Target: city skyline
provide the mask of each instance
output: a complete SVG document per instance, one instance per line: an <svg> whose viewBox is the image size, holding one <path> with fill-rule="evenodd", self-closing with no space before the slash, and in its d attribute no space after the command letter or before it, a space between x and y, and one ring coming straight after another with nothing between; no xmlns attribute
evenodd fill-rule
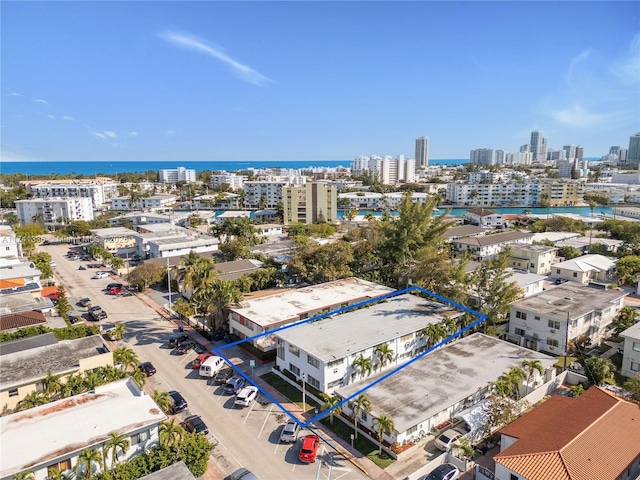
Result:
<svg viewBox="0 0 640 480"><path fill-rule="evenodd" d="M485 148L515 152L530 141L532 131L541 131L549 148L560 149L565 145L582 145L585 157L600 157L616 145L628 148L629 138L640 130L640 3L630 2L168 2L3 2L2 11L1 161L92 161L341 160L369 154L414 157L417 138L427 138L429 159L467 159L471 150ZM577 28L539 28L556 24Z"/></svg>

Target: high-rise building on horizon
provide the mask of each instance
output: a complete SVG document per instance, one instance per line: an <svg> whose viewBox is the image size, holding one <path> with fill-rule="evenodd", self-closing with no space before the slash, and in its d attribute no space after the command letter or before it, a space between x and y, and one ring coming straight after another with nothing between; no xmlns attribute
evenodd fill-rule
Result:
<svg viewBox="0 0 640 480"><path fill-rule="evenodd" d="M481 149L470 150L470 162L473 163L488 165L496 165L496 155L494 150L490 148L481 148Z"/></svg>
<svg viewBox="0 0 640 480"><path fill-rule="evenodd" d="M547 140L540 131L532 131L531 134L530 146L530 150L532 153L532 159L534 163L539 162L543 162L546 160L547 150Z"/></svg>
<svg viewBox="0 0 640 480"><path fill-rule="evenodd" d="M636 167L640 166L640 132L631 136L629 142L629 146L627 154L627 165Z"/></svg>
<svg viewBox="0 0 640 480"><path fill-rule="evenodd" d="M429 158L428 151L429 141L427 137L421 136L416 139L415 152L415 162L417 167L424 167L428 166L428 162Z"/></svg>

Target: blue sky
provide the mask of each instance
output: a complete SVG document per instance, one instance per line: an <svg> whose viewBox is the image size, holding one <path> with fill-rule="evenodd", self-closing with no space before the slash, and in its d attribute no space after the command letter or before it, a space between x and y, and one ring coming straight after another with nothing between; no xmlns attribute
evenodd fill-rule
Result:
<svg viewBox="0 0 640 480"><path fill-rule="evenodd" d="M611 145L628 146L629 136L640 131L640 2L185 2L1 2L1 160L153 161L161 160L341 160L369 154L414 156L415 137L430 137L430 158L468 158L470 149L488 147L513 152L528 141L532 129L542 130L554 149L566 144L583 145L587 157L604 155Z"/></svg>

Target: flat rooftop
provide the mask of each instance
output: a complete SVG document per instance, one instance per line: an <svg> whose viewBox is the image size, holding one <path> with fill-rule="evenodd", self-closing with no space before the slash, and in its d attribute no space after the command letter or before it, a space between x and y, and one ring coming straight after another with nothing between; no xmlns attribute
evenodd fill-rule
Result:
<svg viewBox="0 0 640 480"><path fill-rule="evenodd" d="M49 369L53 375L71 372L79 369L79 360L106 353L107 351L100 334L78 339L60 341L54 344L47 344L0 356L0 383L3 389L16 385L20 385L44 377Z"/></svg>
<svg viewBox="0 0 640 480"><path fill-rule="evenodd" d="M279 332L276 335L293 344L317 358L327 362L342 358L365 349L420 330L428 325L441 322L444 315L451 316L462 311L408 293L388 299L365 308L355 310Z"/></svg>
<svg viewBox="0 0 640 480"><path fill-rule="evenodd" d="M279 323L291 319L297 319L302 313L313 312L328 306L372 298L394 292L392 288L357 278L353 277L339 280L297 289L288 289L276 294L250 300L244 300L241 308L231 308L230 310L263 327Z"/></svg>
<svg viewBox="0 0 640 480"><path fill-rule="evenodd" d="M110 432L125 434L158 424L167 418L150 396L140 391L132 379L123 379L112 383L95 388L95 392L82 394L9 415L0 418L0 478L8 478L16 473L57 458L63 453L79 452L84 449L101 443L108 439Z"/></svg>
<svg viewBox="0 0 640 480"><path fill-rule="evenodd" d="M495 380L512 366L521 367L523 360L539 360L545 369L555 364L555 358L481 333L476 333L446 345L420 358L366 391L367 395L371 401L371 414L377 417L383 413L393 419L396 431L403 432L441 412L450 406L465 399ZM337 394L346 399L390 372L383 372L337 390Z"/></svg>
<svg viewBox="0 0 640 480"><path fill-rule="evenodd" d="M524 309L542 313L549 316L566 319L568 314L573 319L578 318L592 311L608 308L615 301L627 295L624 291L613 289L602 290L594 288L575 282L567 282L559 286L545 290L538 294L514 302L510 305L517 309Z"/></svg>
<svg viewBox="0 0 640 480"><path fill-rule="evenodd" d="M94 235L100 237L119 236L123 236L127 237L136 235L137 232L127 228L123 227L112 227L108 228L93 229L89 231Z"/></svg>

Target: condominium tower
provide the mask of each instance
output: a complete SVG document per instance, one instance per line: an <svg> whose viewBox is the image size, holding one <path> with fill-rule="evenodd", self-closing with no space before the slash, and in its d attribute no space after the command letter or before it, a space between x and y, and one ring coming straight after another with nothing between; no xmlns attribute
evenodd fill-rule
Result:
<svg viewBox="0 0 640 480"><path fill-rule="evenodd" d="M627 165L636 167L640 166L640 132L631 136L629 142L629 146L627 156Z"/></svg>
<svg viewBox="0 0 640 480"><path fill-rule="evenodd" d="M532 131L531 134L530 146L530 150L532 153L532 160L535 164L535 162L543 162L546 160L547 152L547 140L540 131Z"/></svg>
<svg viewBox="0 0 640 480"><path fill-rule="evenodd" d="M420 137L416 139L415 154L415 161L417 167L424 167L428 166L428 144L429 140L425 137Z"/></svg>

